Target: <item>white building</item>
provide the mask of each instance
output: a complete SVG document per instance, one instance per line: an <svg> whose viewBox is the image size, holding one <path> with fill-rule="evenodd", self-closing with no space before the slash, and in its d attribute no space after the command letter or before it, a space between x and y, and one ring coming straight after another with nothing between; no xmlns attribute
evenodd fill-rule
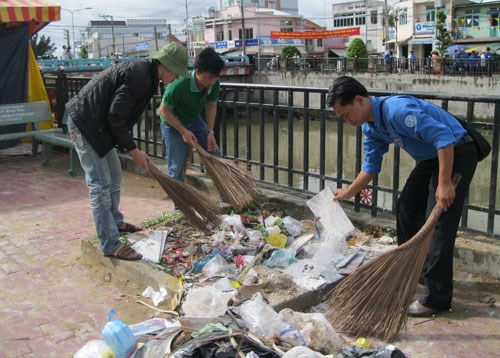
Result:
<svg viewBox="0 0 500 358"><path fill-rule="evenodd" d="M374 0L355 0L353 1L340 1L332 5L333 30L337 30L347 28L359 27L360 31L360 35L354 36L350 36L344 40L345 49L353 38L361 38L366 44L369 53L379 53L384 52L385 48L384 41L384 1ZM328 48L333 52L340 56L344 56L345 50L340 46L335 46L338 48Z"/></svg>
<svg viewBox="0 0 500 358"><path fill-rule="evenodd" d="M85 30L85 34L83 43L88 46L89 58L112 57L117 55L135 57L147 56L149 51L160 49L169 42L170 28L165 19L128 19L124 21L91 20Z"/></svg>
<svg viewBox="0 0 500 358"><path fill-rule="evenodd" d="M258 8L266 8L283 11L289 13L293 15L298 15L298 0L243 0L243 7L254 6ZM218 0L218 10L224 10L229 7L237 6L241 6L241 0Z"/></svg>

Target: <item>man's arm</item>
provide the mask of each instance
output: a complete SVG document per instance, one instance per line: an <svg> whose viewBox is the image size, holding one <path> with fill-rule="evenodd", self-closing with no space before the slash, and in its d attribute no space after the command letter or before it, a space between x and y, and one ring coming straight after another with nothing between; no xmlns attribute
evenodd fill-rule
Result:
<svg viewBox="0 0 500 358"><path fill-rule="evenodd" d="M443 210L445 211L452 205L455 198L455 187L452 181L452 176L454 157L454 144L449 145L439 149L438 152L439 170L438 185L436 189L436 200Z"/></svg>
<svg viewBox="0 0 500 358"><path fill-rule="evenodd" d="M345 200L349 199L354 196L358 193L373 179L375 175L364 171L361 171L355 179L353 183L346 189L337 189L334 193L334 200Z"/></svg>
<svg viewBox="0 0 500 358"><path fill-rule="evenodd" d="M215 150L217 145L214 134L214 129L217 110L217 102L208 102L205 112L206 120L209 131L208 138L208 151L211 152Z"/></svg>
<svg viewBox="0 0 500 358"><path fill-rule="evenodd" d="M178 131L181 135L183 139L189 146L194 147L197 141L196 137L193 133L183 126L181 122L170 110L166 105L162 102L160 106L160 113L169 125Z"/></svg>

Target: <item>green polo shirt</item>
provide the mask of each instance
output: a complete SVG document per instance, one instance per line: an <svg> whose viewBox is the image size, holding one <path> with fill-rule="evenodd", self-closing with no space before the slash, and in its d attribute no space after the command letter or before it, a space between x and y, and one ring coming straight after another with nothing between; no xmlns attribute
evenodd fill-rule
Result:
<svg viewBox="0 0 500 358"><path fill-rule="evenodd" d="M199 90L195 80L195 71L192 71L189 78L181 77L167 86L163 96L162 101L181 122L184 125L189 125L199 118L200 114L205 110L207 103L212 102L217 102L220 90L220 84L219 80L211 87L207 88L202 91ZM165 120L164 117L160 116L162 122L168 125Z"/></svg>

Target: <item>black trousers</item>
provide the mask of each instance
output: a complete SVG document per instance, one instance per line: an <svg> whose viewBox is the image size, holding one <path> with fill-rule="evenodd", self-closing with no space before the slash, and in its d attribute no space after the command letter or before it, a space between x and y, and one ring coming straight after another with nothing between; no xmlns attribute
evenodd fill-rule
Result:
<svg viewBox="0 0 500 358"><path fill-rule="evenodd" d="M446 310L451 307L453 288L453 260L456 235L468 189L477 165L477 152L474 142L469 142L454 148L454 156L453 173L459 173L462 177L456 189L456 197L451 207L441 215L437 224L431 246L424 269L423 276L424 282L427 288L427 292L419 301L424 305L432 309ZM424 224L430 212L436 203L435 194L438 182L439 166L438 158L418 162L409 177L398 200L397 209L397 222L398 242L399 246L413 237Z"/></svg>

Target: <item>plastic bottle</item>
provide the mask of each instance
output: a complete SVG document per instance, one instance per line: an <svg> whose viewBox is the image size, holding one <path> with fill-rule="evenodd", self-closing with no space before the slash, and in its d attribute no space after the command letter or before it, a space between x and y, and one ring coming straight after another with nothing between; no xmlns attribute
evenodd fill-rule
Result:
<svg viewBox="0 0 500 358"><path fill-rule="evenodd" d="M116 358L125 358L129 357L136 347L137 341L135 337L130 329L128 325L117 319L111 320L116 312L112 309L109 314L108 321L103 327L101 333L107 345L110 346L114 353Z"/></svg>

